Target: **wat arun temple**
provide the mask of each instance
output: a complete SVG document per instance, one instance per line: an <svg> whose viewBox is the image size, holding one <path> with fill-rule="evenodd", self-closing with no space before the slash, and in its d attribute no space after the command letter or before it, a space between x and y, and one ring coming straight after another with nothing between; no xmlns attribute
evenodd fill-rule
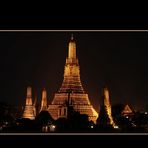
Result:
<svg viewBox="0 0 148 148"><path fill-rule="evenodd" d="M67 109L66 104L67 100L70 106L71 105L75 111L79 112L80 114L84 114L88 115L90 121L96 122L97 118L98 118L98 114L92 105L90 101L87 93L83 89L80 77L80 68L78 59L76 53L76 43L72 35L68 45L68 56L66 59L66 61L64 69L64 77L63 82L58 92L56 92L52 101L51 104L47 104L47 98L45 90L43 90L41 103L41 107L40 112L43 109L48 111L54 120L56 120L61 117L67 117ZM35 116L34 109L35 111L34 106L31 100L32 99L31 94L31 88L28 88L27 92L26 105L24 111L23 117L26 118L34 119L36 115ZM30 102L29 100L30 98Z"/></svg>
<svg viewBox="0 0 148 148"><path fill-rule="evenodd" d="M48 106L48 110L51 115L54 119L58 119L60 116L64 116L67 114L62 109L64 106L67 99L68 101L68 91L71 91L70 97L71 103L75 111L77 111L81 114L86 114L88 115L90 120L95 121L97 120L98 114L93 107L90 102L88 95L84 90L81 83L80 74L80 68L77 56L76 55L76 43L73 38L73 36L71 36L71 39L69 43L68 50L68 57L66 58L66 62L64 70L64 79L62 85L57 93L55 93L52 103Z"/></svg>

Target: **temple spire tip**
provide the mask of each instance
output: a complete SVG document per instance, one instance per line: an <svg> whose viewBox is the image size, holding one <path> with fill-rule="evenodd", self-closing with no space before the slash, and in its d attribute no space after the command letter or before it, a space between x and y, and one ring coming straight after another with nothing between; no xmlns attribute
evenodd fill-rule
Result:
<svg viewBox="0 0 148 148"><path fill-rule="evenodd" d="M72 33L71 36L71 40L75 39L74 38Z"/></svg>

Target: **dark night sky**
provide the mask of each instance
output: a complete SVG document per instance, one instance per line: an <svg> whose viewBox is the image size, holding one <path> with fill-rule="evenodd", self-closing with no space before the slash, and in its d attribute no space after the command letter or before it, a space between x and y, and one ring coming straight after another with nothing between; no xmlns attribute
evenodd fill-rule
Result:
<svg viewBox="0 0 148 148"><path fill-rule="evenodd" d="M98 108L102 93L102 89L104 85L107 85L110 91L111 104L129 102L135 109L144 108L148 103L148 92L147 94L148 86L148 76L147 63L148 57L147 53L148 45L148 32L74 32L74 36L77 44L77 56L79 60L82 84L89 96L91 102L97 110ZM38 95L39 100L41 97L41 90L45 87L47 90L49 101L52 101L54 92L55 92L60 88L63 78L64 66L68 50L68 43L71 32L0 32L0 68L1 66L0 75L0 81L1 85L0 96L0 101L6 102L10 104L19 105L25 105L26 87L29 85L33 87L33 93Z"/></svg>

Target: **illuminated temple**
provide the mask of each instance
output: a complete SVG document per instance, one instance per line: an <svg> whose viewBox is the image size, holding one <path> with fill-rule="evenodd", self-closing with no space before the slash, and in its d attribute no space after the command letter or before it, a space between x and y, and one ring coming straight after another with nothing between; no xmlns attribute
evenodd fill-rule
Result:
<svg viewBox="0 0 148 148"><path fill-rule="evenodd" d="M99 116L96 122L97 122L97 125L100 129L100 127L103 128L111 127L115 128L119 128L118 125L116 125L113 119L112 114L112 110L110 102L109 93L108 87L107 89L106 86L103 90L102 104L100 108Z"/></svg>
<svg viewBox="0 0 148 148"><path fill-rule="evenodd" d="M127 104L124 108L122 112L122 114L123 116L132 115L133 113L132 109L130 108L128 104Z"/></svg>
<svg viewBox="0 0 148 148"><path fill-rule="evenodd" d="M32 91L31 87L27 87L27 92L26 103L25 108L23 114L22 118L23 116L23 118L27 118L32 120L35 119L36 113L35 112L35 108L32 101Z"/></svg>
<svg viewBox="0 0 148 148"><path fill-rule="evenodd" d="M113 126L114 127L115 127L115 123L114 123L112 115L111 106L109 98L109 92L107 88L104 88L104 105L106 109L107 114L109 119L109 124Z"/></svg>
<svg viewBox="0 0 148 148"><path fill-rule="evenodd" d="M59 118L60 117L67 117L66 102L69 98L70 99L70 103L75 111L77 111L81 114L86 114L89 116L89 120L91 120L95 122L98 117L98 114L93 107L90 102L88 95L84 90L81 83L80 76L80 69L78 60L76 54L76 43L73 38L73 36L71 36L71 39L69 43L68 50L68 58L66 58L66 62L64 70L64 77L62 85L57 93L55 93L52 103L48 106L48 110L51 115L55 120Z"/></svg>
<svg viewBox="0 0 148 148"><path fill-rule="evenodd" d="M47 93L44 87L44 90L42 92L42 96L41 105L40 112L43 111L47 111Z"/></svg>

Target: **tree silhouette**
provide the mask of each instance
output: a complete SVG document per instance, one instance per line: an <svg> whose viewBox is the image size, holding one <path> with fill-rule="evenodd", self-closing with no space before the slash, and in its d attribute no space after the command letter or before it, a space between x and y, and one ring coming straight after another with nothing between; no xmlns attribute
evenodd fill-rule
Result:
<svg viewBox="0 0 148 148"><path fill-rule="evenodd" d="M97 120L97 125L98 129L102 129L103 130L112 128L112 125L110 125L110 120L107 113L106 108L103 104L101 107L99 116Z"/></svg>
<svg viewBox="0 0 148 148"><path fill-rule="evenodd" d="M48 111L41 111L36 117L35 122L41 126L47 124L52 123L54 121L52 117L51 116Z"/></svg>
<svg viewBox="0 0 148 148"><path fill-rule="evenodd" d="M68 122L66 118L61 118L63 117L59 118L53 123L56 125L56 131L59 132L64 132L68 131Z"/></svg>

